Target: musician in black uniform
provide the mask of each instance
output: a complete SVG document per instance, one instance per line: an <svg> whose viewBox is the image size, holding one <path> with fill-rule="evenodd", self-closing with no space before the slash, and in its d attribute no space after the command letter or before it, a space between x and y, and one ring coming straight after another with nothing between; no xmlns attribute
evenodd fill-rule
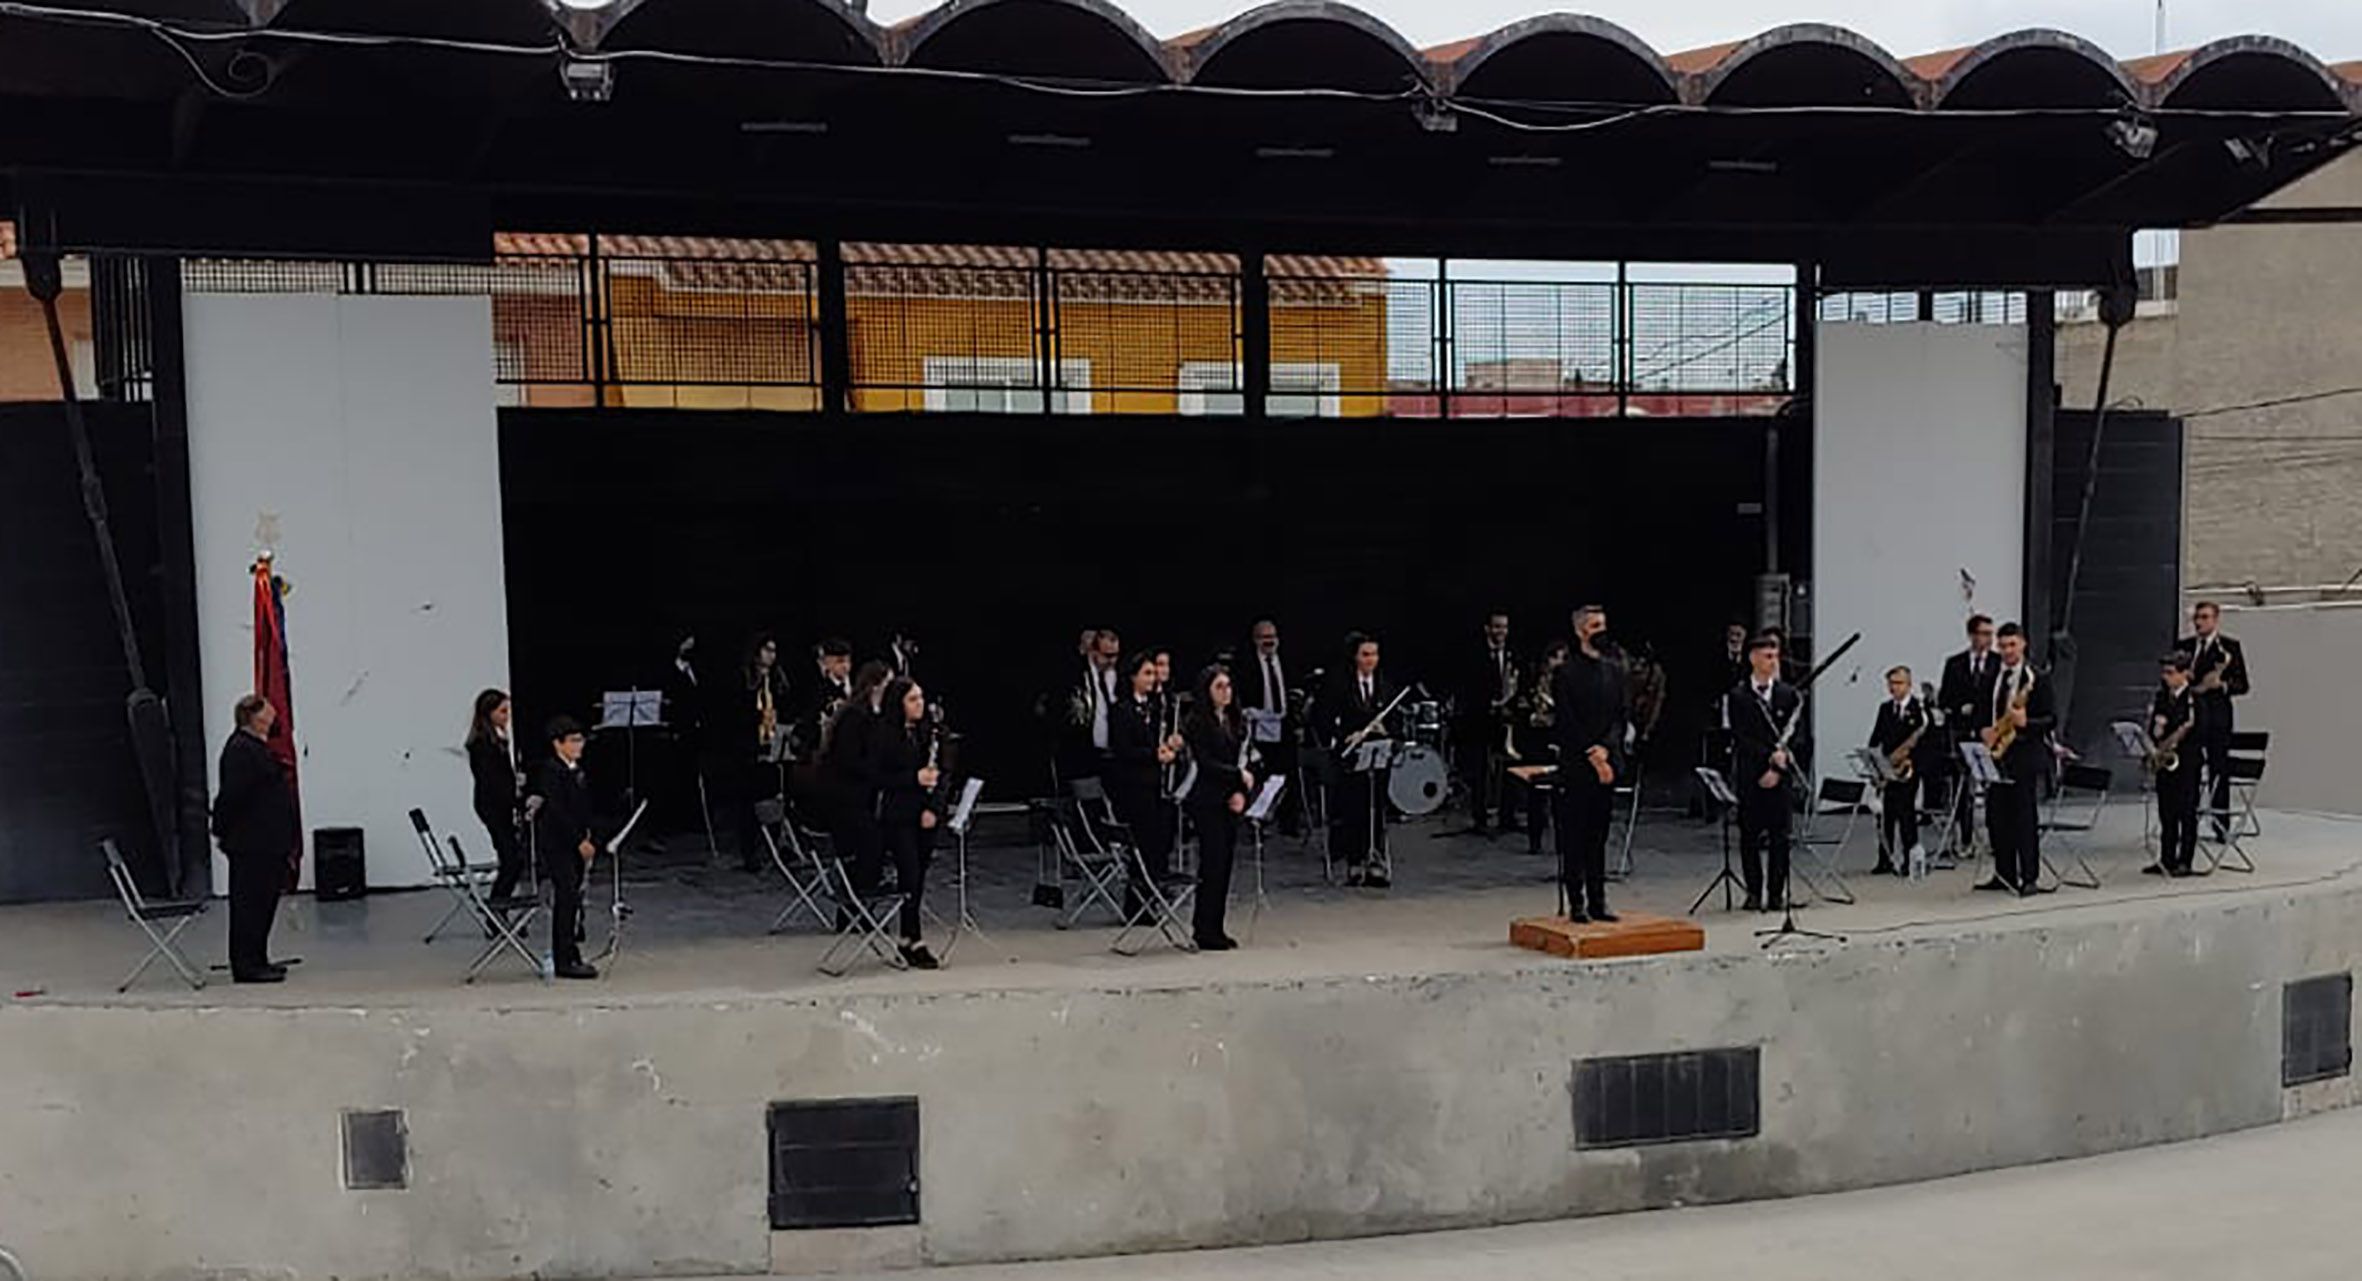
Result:
<svg viewBox="0 0 2362 1281"><path fill-rule="evenodd" d="M2002 665L1993 651L1995 627L1992 618L1978 612L1965 620L1968 648L1947 657L1936 697L1944 718L1948 749L1935 758L1941 762L1939 775L1930 778L1928 798L1931 804L1942 804L1934 790L1943 781L1955 781L1964 790L1968 785L1956 747L1975 739L1991 722L1992 687ZM1974 807L1964 794L1952 796L1954 810L1950 820L1956 824L1955 846L1964 852L1972 840Z"/></svg>
<svg viewBox="0 0 2362 1281"><path fill-rule="evenodd" d="M1800 691L1782 678L1782 650L1777 636L1766 632L1749 642L1750 674L1726 693L1721 716L1733 739L1733 768L1730 784L1739 798L1738 816L1746 910L1783 910L1787 901L1793 812L1791 782L1797 763L1789 748L1803 706Z"/></svg>
<svg viewBox="0 0 2362 1281"><path fill-rule="evenodd" d="M1994 853L1995 877L1982 888L2013 890L2023 898L2039 893L2040 854L2038 812L2039 788L2051 765L2050 734L2056 722L2055 700L2047 677L2038 677L2029 660L2025 636L2019 624L2010 621L1998 629L1996 649L2001 662L1983 720L1987 748L1995 747L2001 725L2014 725L2014 739L1996 762L2002 779L1987 794L1988 826Z"/></svg>
<svg viewBox="0 0 2362 1281"><path fill-rule="evenodd" d="M1122 690L1108 714L1108 749L1100 778L1117 815L1137 844L1149 877L1161 882L1171 876L1174 835L1163 804L1162 770L1176 761L1179 744L1163 731L1163 705L1158 697L1155 655L1144 651L1128 656L1118 668L1123 677ZM1131 879L1136 869L1127 868L1126 918L1134 917L1142 901L1142 887Z"/></svg>
<svg viewBox="0 0 2362 1281"><path fill-rule="evenodd" d="M217 791L212 808L212 831L228 865L229 934L227 954L235 983L277 983L285 980L287 968L269 960L269 938L283 887L288 879L290 858L301 850L296 793L283 766L266 744L278 714L270 702L259 695L247 694L234 705L234 727L219 758Z"/></svg>
<svg viewBox="0 0 2362 1281"><path fill-rule="evenodd" d="M936 969L939 963L922 941L922 899L926 873L938 827L947 805L940 786L943 778L923 690L907 677L896 677L886 684L869 732L870 773L878 790L878 826L884 849L896 870L896 887L901 896L898 922L901 956L914 969ZM862 888L874 889L880 869L873 862Z"/></svg>
<svg viewBox="0 0 2362 1281"><path fill-rule="evenodd" d="M582 726L570 717L560 716L551 721L546 732L552 754L537 767L531 793L541 799L535 815L537 849L542 852L553 890L551 925L551 958L555 976L568 979L597 979L598 971L582 959L580 949L584 885L595 851L593 806L587 778L580 764L586 739Z"/></svg>
<svg viewBox="0 0 2362 1281"><path fill-rule="evenodd" d="M1358 634L1349 640L1350 667L1333 679L1314 718L1320 732L1337 753L1340 782L1331 806L1331 848L1345 866L1347 885L1385 889L1390 883L1384 861L1370 858L1373 851L1382 850L1386 839L1384 804L1389 769L1353 771L1349 744L1391 704L1399 691L1380 669L1380 644L1376 639ZM1392 724L1382 722L1360 741L1374 741L1392 736Z"/></svg>
<svg viewBox="0 0 2362 1281"><path fill-rule="evenodd" d="M814 646L814 673L809 681L797 689L791 710L790 741L799 760L810 760L816 756L821 732L836 708L852 697L852 644L843 637L828 637Z"/></svg>
<svg viewBox="0 0 2362 1281"><path fill-rule="evenodd" d="M2193 687L2201 708L2200 724L2192 736L2198 739L2207 777L2208 805L2217 841L2227 840L2230 824L2230 790L2229 763L2235 716L2232 700L2250 693L2249 673L2240 641L2219 632L2220 607L2213 601L2201 601L2192 609L2193 634L2179 639L2176 649L2190 656Z"/></svg>
<svg viewBox="0 0 2362 1281"><path fill-rule="evenodd" d="M2200 793L2199 754L2194 745L2202 739L2206 726L2201 702L2192 689L2191 655L2178 649L2161 660L2161 684L2152 701L2149 730L2161 757L2169 754L2175 759L2172 768L2166 768L2161 760L2154 762L2156 801L2160 825L2159 861L2143 869L2146 873L2185 877L2194 874Z"/></svg>
<svg viewBox="0 0 2362 1281"><path fill-rule="evenodd" d="M742 792L736 799L739 835L738 853L742 871L759 872L766 856L754 810L757 802L783 795L784 773L778 750L792 710L791 692L786 675L778 667L778 643L770 633L759 633L750 641L731 732L738 742L732 753L739 765Z"/></svg>
<svg viewBox="0 0 2362 1281"><path fill-rule="evenodd" d="M1273 619L1255 621L1250 632L1250 650L1233 670L1235 693L1234 706L1277 728L1276 740L1267 735L1256 743L1267 776L1295 775L1298 761L1295 733L1300 718L1291 709L1291 696L1296 688L1294 677L1280 651L1280 635ZM1301 831L1301 784L1290 787L1281 799L1278 820L1281 831L1293 834Z"/></svg>
<svg viewBox="0 0 2362 1281"><path fill-rule="evenodd" d="M707 696L696 661L697 635L685 630L676 634L674 655L658 679L663 701L661 714L669 734L662 756L663 793L659 800L658 830L667 832L702 829L708 817L700 781L711 776L709 756L711 745L706 729Z"/></svg>
<svg viewBox="0 0 2362 1281"><path fill-rule="evenodd" d="M1547 765L1556 760L1554 679L1567 662L1572 648L1565 639L1553 639L1546 647L1521 696L1517 742L1523 765ZM1552 825L1551 811L1555 785L1546 780L1523 786L1528 855L1542 855L1545 831Z"/></svg>
<svg viewBox="0 0 2362 1281"><path fill-rule="evenodd" d="M1606 642L1606 616L1602 607L1587 604L1574 612L1575 647L1553 677L1554 730L1559 766L1555 779L1560 860L1570 919L1615 922L1605 898L1606 849L1614 803L1614 788L1627 767L1628 677Z"/></svg>
<svg viewBox="0 0 2362 1281"><path fill-rule="evenodd" d="M1193 937L1202 951L1229 951L1238 945L1226 934L1224 920L1240 819L1254 793L1257 781L1247 766L1247 729L1234 700L1233 684L1227 668L1217 664L1202 670L1197 679L1194 697L1181 723L1182 738L1198 772L1183 804L1199 842L1198 886L1194 906Z"/></svg>
<svg viewBox="0 0 2362 1281"><path fill-rule="evenodd" d="M495 904L504 904L513 898L517 885L529 868L519 833L520 782L511 735L512 707L510 698L500 689L485 689L476 698L465 746L472 780L472 806L495 851L498 870L489 896Z"/></svg>
<svg viewBox="0 0 2362 1281"><path fill-rule="evenodd" d="M820 746L819 785L836 855L852 866L857 876L869 876L873 885L884 856L884 845L878 822L878 786L873 739L880 716L879 710L889 673L882 661L865 662L854 678L852 696L838 707L824 728Z"/></svg>
<svg viewBox="0 0 2362 1281"><path fill-rule="evenodd" d="M1486 616L1481 647L1473 647L1464 661L1455 690L1455 733L1458 764L1468 796L1472 833L1488 834L1496 771L1503 746L1508 704L1519 676L1518 660L1510 646L1510 617L1497 609ZM1511 808L1505 803L1500 806L1501 827L1512 832L1517 826Z"/></svg>
<svg viewBox="0 0 2362 1281"><path fill-rule="evenodd" d="M1919 843L1916 799L1919 786L1916 774L1933 712L1914 695L1910 668L1896 665L1885 673L1889 699L1880 704L1867 746L1886 756L1903 777L1882 788L1883 810L1876 873L1908 874L1910 853Z"/></svg>

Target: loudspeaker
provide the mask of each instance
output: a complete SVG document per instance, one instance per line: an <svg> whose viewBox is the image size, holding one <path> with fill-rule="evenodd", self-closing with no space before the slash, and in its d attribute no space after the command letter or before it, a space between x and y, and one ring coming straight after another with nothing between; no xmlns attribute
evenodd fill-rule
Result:
<svg viewBox="0 0 2362 1281"><path fill-rule="evenodd" d="M364 831L356 827L316 828L313 838L315 869L315 897L321 901L340 901L361 898L367 890L364 850Z"/></svg>

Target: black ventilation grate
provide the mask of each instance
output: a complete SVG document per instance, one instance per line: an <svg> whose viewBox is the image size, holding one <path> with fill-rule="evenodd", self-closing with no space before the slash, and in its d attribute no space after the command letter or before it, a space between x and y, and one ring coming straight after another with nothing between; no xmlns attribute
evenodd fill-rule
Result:
<svg viewBox="0 0 2362 1281"><path fill-rule="evenodd" d="M342 1113L343 1181L347 1190L382 1190L407 1188L409 1176L406 1117L402 1110L355 1110Z"/></svg>
<svg viewBox="0 0 2362 1281"><path fill-rule="evenodd" d="M2352 1064L2351 1038L2353 979L2349 972L2287 983L2283 995L2283 1044L2282 1079L2285 1087L2349 1075Z"/></svg>
<svg viewBox="0 0 2362 1281"><path fill-rule="evenodd" d="M769 1219L774 1230L885 1226L919 1223L919 1105L915 1097L893 1099L771 1103L768 1113L770 1165Z"/></svg>
<svg viewBox="0 0 2362 1281"><path fill-rule="evenodd" d="M1613 1148L1706 1139L1752 1137L1760 1131L1759 1048L1748 1047L1634 1056L1584 1059L1575 1063L1574 1098L1576 1144L1580 1148Z"/></svg>

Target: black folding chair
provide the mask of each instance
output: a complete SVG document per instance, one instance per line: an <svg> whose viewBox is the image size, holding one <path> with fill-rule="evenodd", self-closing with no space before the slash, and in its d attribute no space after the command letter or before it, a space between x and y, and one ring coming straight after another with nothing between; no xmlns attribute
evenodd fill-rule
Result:
<svg viewBox="0 0 2362 1281"><path fill-rule="evenodd" d="M2226 811L2210 811L2202 821L2201 833L2210 833L2219 822L2223 835L2203 841L2209 872L2226 870L2253 873L2256 867L2243 842L2263 833L2256 801L2265 770L2269 731L2235 731L2232 736L2224 773L2230 783L2230 808Z"/></svg>
<svg viewBox="0 0 2362 1281"><path fill-rule="evenodd" d="M1868 786L1860 780L1822 778L1814 804L1808 809L1803 833L1793 842L1793 872L1815 896L1827 901L1850 905L1857 900L1842 877L1841 860L1861 816L1868 811ZM1843 817L1835 836L1826 834L1832 820Z"/></svg>
<svg viewBox="0 0 2362 1281"><path fill-rule="evenodd" d="M128 919L150 940L150 950L117 988L119 993L128 991L156 959L163 958L193 991L206 987L206 975L179 950L178 941L182 933L209 908L204 900L154 901L142 895L113 837L100 840L110 876Z"/></svg>
<svg viewBox="0 0 2362 1281"><path fill-rule="evenodd" d="M1096 778L1087 778L1068 781L1069 796L1047 812L1048 831L1058 853L1061 894L1067 905L1055 923L1058 929L1070 929L1096 904L1103 904L1121 921L1123 914L1120 895L1126 874L1127 851L1115 843L1112 834L1093 822L1087 807L1106 805L1105 792ZM1079 893L1066 888L1079 882Z"/></svg>
<svg viewBox="0 0 2362 1281"><path fill-rule="evenodd" d="M2040 860L2057 884L2093 889L2099 888L2101 880L2088 858L2109 802L2113 773L2104 767L2081 762L2066 763L2039 829L2044 833L2059 836L2062 840L2045 843ZM2052 859L2052 850L2062 848L2072 857L2081 878L2068 878Z"/></svg>
<svg viewBox="0 0 2362 1281"><path fill-rule="evenodd" d="M833 904L827 867L814 852L814 844L800 834L782 802L775 798L759 802L753 807L758 826L773 863L788 889L787 899L769 927L770 934L785 932L799 911L808 913L822 930L832 928L834 920L822 904Z"/></svg>
<svg viewBox="0 0 2362 1281"><path fill-rule="evenodd" d="M844 977L864 954L871 955L893 970L909 968L891 928L906 896L901 888L862 891L849 861L833 849L823 856L828 893L838 906L835 936L817 964L820 971L832 977Z"/></svg>
<svg viewBox="0 0 2362 1281"><path fill-rule="evenodd" d="M439 838L421 808L408 811L413 828L426 854L434 880L452 895L454 902L424 941L429 945L454 917L464 912L481 930L486 943L467 969L463 982L472 984L484 969L503 953L512 956L545 982L551 976L525 939L540 912L539 901L515 900L493 901L488 888L497 868L469 863L456 837Z"/></svg>

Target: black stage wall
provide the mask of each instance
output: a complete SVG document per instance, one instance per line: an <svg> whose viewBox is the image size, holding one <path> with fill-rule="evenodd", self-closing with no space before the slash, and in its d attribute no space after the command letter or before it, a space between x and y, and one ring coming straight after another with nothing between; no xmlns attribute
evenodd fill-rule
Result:
<svg viewBox="0 0 2362 1281"><path fill-rule="evenodd" d="M2055 622L2063 609L2072 639L2072 659L2054 637L2047 659L2068 677L2065 742L2092 761L2120 763L2109 725L2116 720L2146 721L2147 704L2159 681L2156 660L2183 630L2178 598L2183 522L2183 436L2181 420L2160 411L2112 411L2100 429L2088 523L2081 522L2086 478L2092 471L2095 417L2090 410L2058 411L2052 505L2051 597ZM2137 773L2119 765L2116 772L2122 784L2137 785ZM2071 570L2080 533L2081 569Z"/></svg>
<svg viewBox="0 0 2362 1281"><path fill-rule="evenodd" d="M730 677L754 628L776 628L791 676L808 677L807 642L845 632L869 653L900 625L922 640L920 672L971 738L975 770L1034 789L1046 780L1033 703L1048 686L1070 682L1078 629L1115 625L1130 644L1172 645L1187 672L1270 613L1296 670L1334 663L1348 629L1372 628L1385 638L1389 670L1436 681L1496 604L1515 611L1522 650L1564 630L1570 606L1598 599L1625 641L1652 640L1669 661L1674 707L1702 704L1723 621L1744 616L1763 557L1765 434L1780 431L1786 496L1777 508L1791 569L1810 529L1804 423L1768 420L1233 421L1147 417L853 416L510 409L501 420L512 665L522 715L587 711L599 690L660 679L676 627L696 630L709 683Z"/></svg>

